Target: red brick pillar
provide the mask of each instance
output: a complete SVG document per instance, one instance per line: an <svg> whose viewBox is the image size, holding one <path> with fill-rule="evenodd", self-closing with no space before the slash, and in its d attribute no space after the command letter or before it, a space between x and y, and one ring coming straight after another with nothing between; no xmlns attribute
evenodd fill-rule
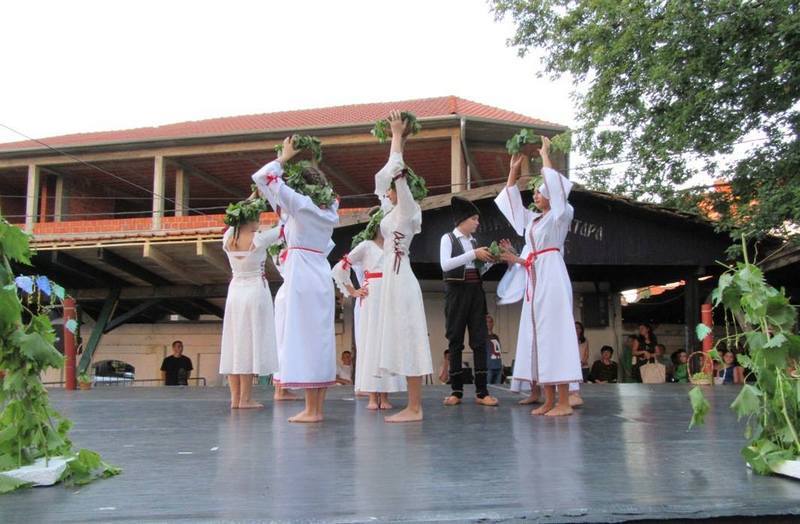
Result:
<svg viewBox="0 0 800 524"><path fill-rule="evenodd" d="M67 390L76 390L76 348L75 335L67 327L68 320L76 320L76 303L74 298L70 297L66 297L63 302L64 340L65 368L65 386Z"/></svg>

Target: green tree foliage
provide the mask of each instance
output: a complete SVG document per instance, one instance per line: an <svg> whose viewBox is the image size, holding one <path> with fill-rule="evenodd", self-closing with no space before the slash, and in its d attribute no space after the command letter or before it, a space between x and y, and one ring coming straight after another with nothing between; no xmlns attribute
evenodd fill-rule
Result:
<svg viewBox="0 0 800 524"><path fill-rule="evenodd" d="M71 424L50 406L47 393L39 377L48 368L63 366L63 357L53 346L56 337L47 312L56 307L64 297L64 289L43 277L14 276L10 262L29 265L31 255L28 236L0 216L0 369L3 373L0 383L0 487L0 493L17 489L25 485L1 473L33 463L36 459L60 456L68 458L68 466L61 480L73 484L86 483L99 476L116 475L120 470L104 463L96 453L86 450L74 451L68 435Z"/></svg>
<svg viewBox="0 0 800 524"><path fill-rule="evenodd" d="M489 0L496 18L508 17L515 23L515 33L509 41L523 55L535 48L543 53L541 74L556 77L569 73L582 87L576 95L580 125L577 143L595 169L580 173L588 186L638 197L654 198L692 210L700 199L709 199L721 216L720 228L758 238L771 230L791 236L791 223L800 223L800 106L800 4L789 0L612 0ZM700 171L728 183L729 191L707 195L707 188L678 192L676 187L686 183ZM737 154L732 162L718 162L745 141L749 152ZM612 164L627 161L622 169L609 169Z"/></svg>

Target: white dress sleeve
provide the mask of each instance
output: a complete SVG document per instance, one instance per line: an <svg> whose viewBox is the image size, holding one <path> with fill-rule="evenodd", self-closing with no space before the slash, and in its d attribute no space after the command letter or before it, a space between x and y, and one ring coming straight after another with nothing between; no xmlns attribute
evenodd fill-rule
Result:
<svg viewBox="0 0 800 524"><path fill-rule="evenodd" d="M387 162L384 166L375 176L375 193L383 203L385 199L385 195L391 186L391 183L393 179L405 166L403 159L402 153L394 152L396 153L391 153Z"/></svg>
<svg viewBox="0 0 800 524"><path fill-rule="evenodd" d="M406 177L400 177L395 180L395 188L397 196L397 203L395 213L398 213L401 222L410 224L411 230L415 235L421 232L421 225L422 219L420 206L414 199L408 184Z"/></svg>
<svg viewBox="0 0 800 524"><path fill-rule="evenodd" d="M337 199L329 208L322 209L315 204L310 197L298 193L288 186L283 179L283 169L279 161L274 160L257 171L252 177L261 195L268 200L273 209L281 208L288 216L297 216L301 213L313 216L325 222L338 224L338 209L339 203Z"/></svg>
<svg viewBox="0 0 800 524"><path fill-rule="evenodd" d="M503 305L512 304L520 301L524 296L528 278L525 266L518 264L512 264L507 270L499 283L496 291L499 305ZM530 252L530 247L527 243L519 257L525 259Z"/></svg>
<svg viewBox="0 0 800 524"><path fill-rule="evenodd" d="M260 230L253 236L253 243L256 248L265 248L278 242L280 231L280 226L276 226L266 230Z"/></svg>
<svg viewBox="0 0 800 524"><path fill-rule="evenodd" d="M568 196L573 185L571 181L552 168L543 167L542 172L545 186L549 194L550 212L559 221L571 221L573 216L573 211L572 207L568 202Z"/></svg>
<svg viewBox="0 0 800 524"><path fill-rule="evenodd" d="M525 228L532 218L532 212L524 207L519 188L515 185L510 187L505 187L498 195L495 199L495 203L501 212L511 225L514 230L519 236L523 236Z"/></svg>
<svg viewBox="0 0 800 524"><path fill-rule="evenodd" d="M365 241L358 244L351 252L347 254L332 268L331 273L332 278L337 287L344 296L352 296L345 284L351 284L351 267L363 267L365 258L367 254L368 245Z"/></svg>

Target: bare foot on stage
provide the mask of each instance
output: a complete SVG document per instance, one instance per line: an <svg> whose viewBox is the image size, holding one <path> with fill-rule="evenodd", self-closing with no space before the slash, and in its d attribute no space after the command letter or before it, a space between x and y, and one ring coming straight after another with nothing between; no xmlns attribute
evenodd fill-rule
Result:
<svg viewBox="0 0 800 524"><path fill-rule="evenodd" d="M408 408L406 408L396 414L391 416L385 417L385 422L390 423L396 423L415 422L423 420L423 413L421 409L418 411L414 411Z"/></svg>
<svg viewBox="0 0 800 524"><path fill-rule="evenodd" d="M539 396L538 392L537 394L533 394L523 399L518 402L519 405L528 405L537 403L541 402Z"/></svg>
<svg viewBox="0 0 800 524"><path fill-rule="evenodd" d="M230 409L237 409L239 408L239 404L237 403L231 403L230 407L232 408Z"/></svg>
<svg viewBox="0 0 800 524"><path fill-rule="evenodd" d="M367 409L372 410L377 410L381 409L378 403L376 402L370 401L367 406Z"/></svg>
<svg viewBox="0 0 800 524"><path fill-rule="evenodd" d="M460 398L453 395L447 397L444 401L444 405L447 406L454 406L459 405L462 401Z"/></svg>
<svg viewBox="0 0 800 524"><path fill-rule="evenodd" d="M549 405L545 404L531 411L531 414L536 416L540 415L544 415L553 409L553 404Z"/></svg>
<svg viewBox="0 0 800 524"><path fill-rule="evenodd" d="M568 416L573 414L573 409L570 407L564 407L558 406L545 413L545 416L553 417L562 416Z"/></svg>
<svg viewBox="0 0 800 524"><path fill-rule="evenodd" d="M481 398L477 398L476 396L476 403L480 405L489 406L496 406L500 403L497 399L497 398L487 395L488 396Z"/></svg>
<svg viewBox="0 0 800 524"><path fill-rule="evenodd" d="M320 415L312 415L304 411L288 419L289 422L298 423L318 423L323 421L323 417Z"/></svg>
<svg viewBox="0 0 800 524"><path fill-rule="evenodd" d="M250 401L246 402L240 402L239 406L237 407L240 409L257 409L262 408L265 406L263 404L253 401Z"/></svg>
<svg viewBox="0 0 800 524"><path fill-rule="evenodd" d="M293 394L284 390L281 390L281 393L275 392L273 399L275 401L296 401L303 400L303 398Z"/></svg>
<svg viewBox="0 0 800 524"><path fill-rule="evenodd" d="M387 401L381 401L379 409L382 410L389 410L393 409L393 405Z"/></svg>
<svg viewBox="0 0 800 524"><path fill-rule="evenodd" d="M583 406L584 402L582 398L579 394L570 394L569 397L569 403L570 407L578 407Z"/></svg>

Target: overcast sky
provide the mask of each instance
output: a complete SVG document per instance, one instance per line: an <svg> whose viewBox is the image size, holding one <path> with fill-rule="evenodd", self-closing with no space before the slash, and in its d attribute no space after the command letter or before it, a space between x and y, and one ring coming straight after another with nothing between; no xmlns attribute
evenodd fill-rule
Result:
<svg viewBox="0 0 800 524"><path fill-rule="evenodd" d="M0 122L37 138L69 133L137 127L204 118L357 103L455 95L566 125L575 123L568 82L536 78L538 58L530 56L523 59L505 43L514 30L510 22L496 23L485 0L325 1L306 0L301 2L247 1L29 1L4 1L0 7L3 78L0 82ZM23 139L0 128L0 143Z"/></svg>

